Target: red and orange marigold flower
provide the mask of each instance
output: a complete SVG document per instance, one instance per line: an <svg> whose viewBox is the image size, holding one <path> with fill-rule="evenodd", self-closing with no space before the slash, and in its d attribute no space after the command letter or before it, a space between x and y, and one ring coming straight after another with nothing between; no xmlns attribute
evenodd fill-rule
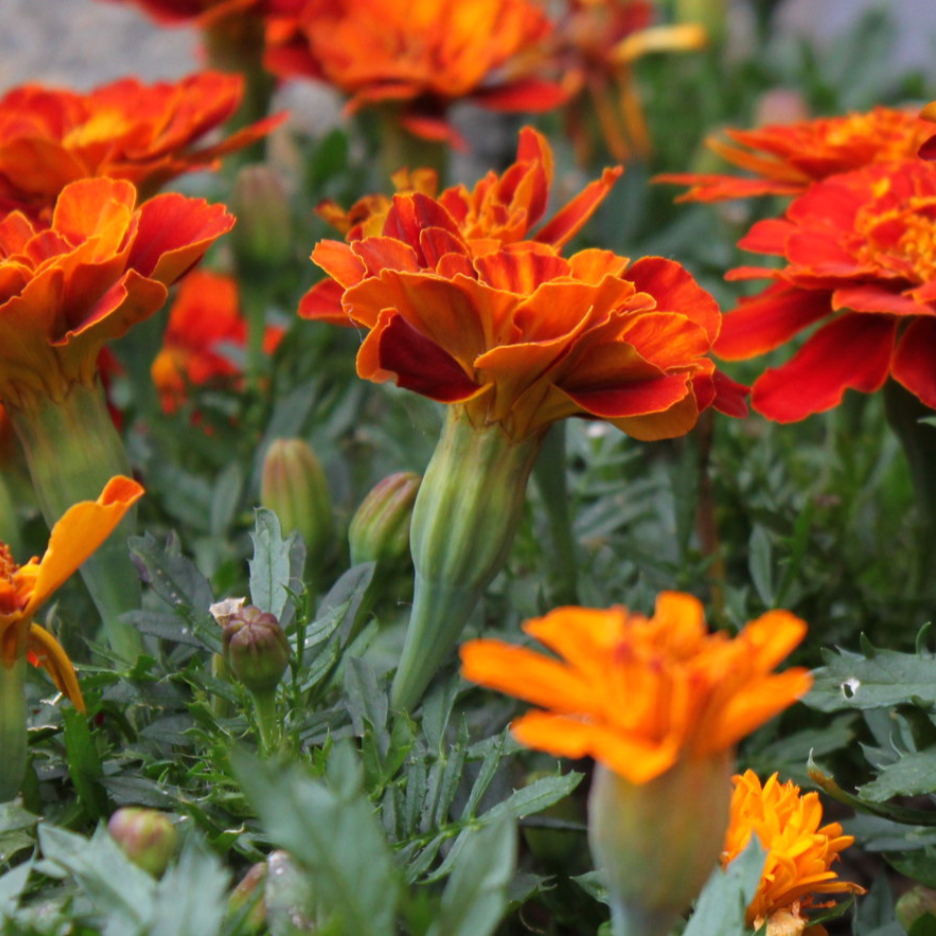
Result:
<svg viewBox="0 0 936 936"><path fill-rule="evenodd" d="M128 329L160 308L167 298L168 287L187 272L219 236L230 229L235 221L222 206L176 194L162 194L136 208L137 192L129 182L100 178L67 184L56 204L49 228L37 226L18 211L0 220L0 400L10 409L28 411L40 400L61 400L75 383L93 387L98 353L104 344L125 334Z"/></svg>
<svg viewBox="0 0 936 936"><path fill-rule="evenodd" d="M330 83L350 97L346 108L352 113L369 106L396 103L401 109L401 123L408 132L427 139L460 142L445 117L450 104L465 99L494 110L541 111L554 107L566 97L561 88L530 73L539 61L534 51L548 35L552 24L536 0L416 0L407 4L393 0L307 0L294 15L271 19L267 35L267 66L282 77L302 76Z"/></svg>
<svg viewBox="0 0 936 936"><path fill-rule="evenodd" d="M658 596L655 614L649 618L620 607L601 611L567 606L525 623L522 630L559 656L553 659L533 650L495 640L474 640L461 647L464 677L539 706L512 722L512 733L522 743L558 756L577 758L590 756L633 784L646 784L684 760L703 759L733 747L741 738L789 706L811 687L810 672L796 667L778 675L771 672L805 636L806 624L786 611L772 611L753 621L734 639L724 632L708 633L700 601L689 595L669 591Z"/></svg>
<svg viewBox="0 0 936 936"><path fill-rule="evenodd" d="M16 564L7 546L0 543L0 661L8 670L27 653L35 665L44 667L50 674L57 686L80 710L84 710L84 704L73 667L66 653L51 634L32 620L36 613L51 596L107 538L130 508L143 495L143 487L127 477L114 477L107 485L97 500L78 503L71 507L52 528L48 546L42 558L34 558L22 566Z"/></svg>
<svg viewBox="0 0 936 936"><path fill-rule="evenodd" d="M815 895L839 893L864 893L863 888L853 883L840 880L832 867L842 851L853 843L854 837L844 835L840 823L822 824L822 806L817 792L802 794L792 780L781 784L776 773L763 784L753 772L749 770L735 777L729 824L721 862L725 867L744 850L754 834L768 853L757 892L747 911L747 925L759 928L766 923L768 934L822 936L826 930L818 925L811 927L802 912L811 907L825 907L829 904L815 904Z"/></svg>
<svg viewBox="0 0 936 936"><path fill-rule="evenodd" d="M931 408L936 408L936 212L936 165L915 159L839 175L817 184L792 203L783 219L761 221L739 244L749 250L784 258L786 265L778 269L742 267L729 272L729 279L770 279L774 283L759 295L743 300L737 309L726 316L715 352L727 359L745 359L776 349L802 330L828 319L785 365L766 371L754 384L752 400L755 410L785 423L837 406L847 388L874 393L891 377Z"/></svg>
<svg viewBox="0 0 936 936"><path fill-rule="evenodd" d="M84 93L29 84L9 91L0 100L0 210L21 210L32 216L47 219L56 198L67 184L82 179L101 176L131 181L146 199L170 180L186 172L211 167L219 157L247 146L266 135L282 118L268 118L210 145L199 145L197 141L235 115L243 94L243 79L237 75L203 72L174 83L163 82L147 85L128 77Z"/></svg>
<svg viewBox="0 0 936 936"><path fill-rule="evenodd" d="M567 259L559 253L599 205L620 172L608 170L533 234L545 210L553 170L548 145L535 131L523 132L517 162L499 177L492 173L470 192L462 186L446 190L436 199L420 192L396 195L386 212L358 225L357 239L345 244L328 240L317 245L312 259L332 277L305 296L299 311L305 317L369 329L357 361L359 376L377 381L396 380L397 384L438 401L460 405L474 426L500 424L510 439L519 440L540 434L551 422L574 415L605 419L639 439L658 439L686 433L709 404L736 415L744 412L743 390L718 374L706 355L718 335L721 315L715 302L678 263L655 256L633 263L606 250L586 249Z"/></svg>
<svg viewBox="0 0 936 936"><path fill-rule="evenodd" d="M870 112L802 121L787 125L772 125L753 130L727 130L728 143L713 137L707 141L708 147L728 162L748 172L749 176L684 173L659 175L654 181L692 186L677 201L713 202L760 195L798 195L816 181L871 165L915 157L920 146L933 132L932 126L912 112L878 106Z"/></svg>
<svg viewBox="0 0 936 936"><path fill-rule="evenodd" d="M246 322L242 314L236 280L229 276L205 270L193 272L181 285L170 311L162 348L153 363L152 374L164 411L173 412L184 399L188 386L235 380L241 372L230 353L244 348L247 335ZM272 353L282 336L282 329L267 328L263 346L268 353Z"/></svg>

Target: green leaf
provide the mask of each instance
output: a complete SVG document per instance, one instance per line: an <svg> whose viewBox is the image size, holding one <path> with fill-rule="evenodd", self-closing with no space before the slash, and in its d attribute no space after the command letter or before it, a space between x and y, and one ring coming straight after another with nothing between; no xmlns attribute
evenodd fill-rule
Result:
<svg viewBox="0 0 936 936"><path fill-rule="evenodd" d="M887 861L901 874L919 883L931 888L936 888L936 848L927 847L901 853L892 853L885 856Z"/></svg>
<svg viewBox="0 0 936 936"><path fill-rule="evenodd" d="M346 932L361 936L392 936L399 893L399 879L393 858L371 804L359 789L345 789L347 770L341 769L343 779L333 789L297 768L285 770L275 764L264 763L241 751L233 750L229 757L246 796L258 813L270 838L291 853L321 885L319 892L325 909L342 920ZM338 749L332 751L333 760Z"/></svg>
<svg viewBox="0 0 936 936"><path fill-rule="evenodd" d="M64 737L69 774L77 792L79 801L91 818L96 821L108 815L108 805L106 791L101 782L104 775L101 761L85 715L72 708L65 708L62 712L65 728Z"/></svg>
<svg viewBox="0 0 936 936"><path fill-rule="evenodd" d="M883 769L876 779L858 788L858 793L862 799L876 803L884 802L896 796L911 796L936 792L936 749L930 748L923 751L913 752L902 755L899 760Z"/></svg>
<svg viewBox="0 0 936 936"><path fill-rule="evenodd" d="M245 483L244 473L240 465L235 461L231 461L223 471L218 475L213 488L210 505L209 526L211 534L216 537L222 537L233 524Z"/></svg>
<svg viewBox="0 0 936 936"><path fill-rule="evenodd" d="M293 533L284 541L279 520L275 513L265 508L257 508L255 512L255 530L250 534L254 545L253 559L249 561L250 577L249 586L252 603L263 611L271 613L282 623L284 619L284 612L290 599L290 592L299 593L302 589L302 566L304 562L304 550L297 568L298 557L295 550L299 534Z"/></svg>
<svg viewBox="0 0 936 936"><path fill-rule="evenodd" d="M505 816L469 837L443 893L439 913L427 936L489 936L497 926L507 906L507 889L515 867L516 845L516 826L513 820Z"/></svg>
<svg viewBox="0 0 936 936"><path fill-rule="evenodd" d="M682 936L740 936L746 931L745 913L758 888L767 853L754 835L744 852L728 865L727 869L716 869L706 884L699 898L694 912Z"/></svg>
<svg viewBox="0 0 936 936"><path fill-rule="evenodd" d="M936 916L930 913L925 913L914 921L908 933L908 936L936 936Z"/></svg>
<svg viewBox="0 0 936 936"><path fill-rule="evenodd" d="M754 527L749 542L749 559L748 564L752 582L763 604L769 608L774 607L773 561L772 550L772 544L768 533L761 525Z"/></svg>
<svg viewBox="0 0 936 936"><path fill-rule="evenodd" d="M33 866L32 859L14 868L0 876L0 919L4 914L14 911L25 888Z"/></svg>
<svg viewBox="0 0 936 936"><path fill-rule="evenodd" d="M340 577L322 600L317 612L317 618L322 618L335 608L346 605L341 632L343 640L347 638L356 618L358 610L373 577L377 565L373 561L353 566Z"/></svg>
<svg viewBox="0 0 936 936"><path fill-rule="evenodd" d="M164 546L160 546L151 534L146 533L142 536L131 537L128 542L132 560L143 578L163 600L173 608L183 607L207 614L209 606L214 601L211 586L192 561L181 555L179 541L174 533L169 535Z"/></svg>
<svg viewBox="0 0 936 936"><path fill-rule="evenodd" d="M147 936L212 936L218 932L227 912L227 892L230 876L216 855L206 849L194 836L190 836L176 864L171 866L159 882L153 914Z"/></svg>

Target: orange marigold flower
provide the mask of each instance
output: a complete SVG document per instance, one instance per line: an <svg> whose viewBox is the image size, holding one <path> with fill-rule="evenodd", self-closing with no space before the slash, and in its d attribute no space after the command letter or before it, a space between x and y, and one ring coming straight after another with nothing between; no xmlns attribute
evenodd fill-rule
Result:
<svg viewBox="0 0 936 936"><path fill-rule="evenodd" d="M847 388L867 393L878 391L890 375L930 408L936 408L936 261L936 164L914 159L840 175L817 184L791 204L784 219L759 221L739 244L748 250L783 257L787 265L777 270L743 266L728 273L730 279L766 278L774 284L727 315L715 351L726 359L749 358L777 348L803 329L830 317L785 365L766 371L753 386L753 407L769 418L787 423L838 406Z"/></svg>
<svg viewBox="0 0 936 936"><path fill-rule="evenodd" d="M21 567L15 563L7 546L0 542L0 661L8 669L27 652L34 665L43 666L50 674L59 689L83 712L84 705L73 666L64 650L51 634L32 620L36 612L48 599L107 538L129 509L143 495L143 488L133 480L120 476L112 478L96 501L86 501L73 505L52 528L48 547L42 558L34 558Z"/></svg>
<svg viewBox="0 0 936 936"><path fill-rule="evenodd" d="M568 606L524 623L523 630L559 656L556 660L529 649L495 640L471 640L461 650L465 678L540 706L512 722L512 732L521 743L560 756L575 758L590 756L633 784L645 784L669 770L679 761L705 758L727 749L803 695L812 683L808 670L796 668L774 675L772 669L804 638L806 624L786 611L771 611L751 623L733 640L724 632L707 633L702 604L691 595L667 591L658 597L655 614L649 618L620 607L600 611Z"/></svg>
<svg viewBox="0 0 936 936"><path fill-rule="evenodd" d="M768 934L781 932L796 936L806 931L809 936L819 936L826 931L820 926L808 927L808 919L801 914L809 907L826 907L832 904L815 904L814 895L837 893L865 893L859 885L839 879L831 867L842 851L854 842L854 837L843 834L840 823L822 824L822 806L816 791L801 795L800 788L791 781L781 784L776 773L763 784L752 770L733 777L734 789L731 804L730 822L721 859L724 868L744 850L754 834L768 853L757 892L747 911L747 923L759 929L766 921Z"/></svg>
<svg viewBox="0 0 936 936"><path fill-rule="evenodd" d="M150 196L170 180L186 172L211 167L219 157L245 147L266 135L282 118L277 116L258 122L208 146L197 146L197 141L235 115L243 95L244 82L241 76L208 71L196 74L175 83L163 82L147 85L131 77L101 86L87 93L29 85L13 89L0 99L0 210L17 210L47 218L58 195L70 181L103 176L130 181L140 190L142 199Z"/></svg>
<svg viewBox="0 0 936 936"><path fill-rule="evenodd" d="M209 271L195 271L182 282L170 311L162 348L152 364L152 374L164 412L174 412L184 400L189 386L236 378L242 372L229 352L244 348L247 334L246 323L241 311L237 282L232 277ZM269 353L273 352L284 334L282 329L269 327L265 332L264 349Z"/></svg>
<svg viewBox="0 0 936 936"><path fill-rule="evenodd" d="M459 404L476 427L499 423L512 440L538 435L555 420L576 415L605 419L639 439L658 439L683 434L694 425L699 413L711 404L736 416L744 413L743 389L717 373L706 355L721 328L718 305L678 263L654 256L633 263L606 250L589 249L566 259L559 252L594 212L621 171L607 170L528 239L545 210L552 171L551 154L543 137L528 128L521 136L518 161L501 176L491 173L470 192L462 186L445 190L437 199L419 192L396 195L386 213L373 216L381 231L370 234L370 221L360 226L360 237L348 244L325 240L316 247L311 258L332 277L306 294L299 308L304 317L370 329L358 355L358 375L380 382L395 378L397 384L441 402Z"/></svg>
<svg viewBox="0 0 936 936"><path fill-rule="evenodd" d="M726 143L712 136L707 142L708 147L731 164L752 173L750 177L716 174L666 174L655 177L654 181L692 186L677 201L714 202L759 195L799 195L815 181L872 165L913 157L933 128L914 113L902 110L878 107L869 112L816 119L746 131L732 129L725 131L730 141Z"/></svg>
<svg viewBox="0 0 936 936"><path fill-rule="evenodd" d="M463 144L445 118L451 103L466 99L489 109L515 111L544 111L559 105L567 96L558 85L535 77L530 70L538 65L537 57L529 53L547 38L552 24L536 0L415 0L409 4L393 0L307 0L295 14L271 19L267 33L267 67L283 77L303 76L330 83L350 96L347 106L348 113L387 102L398 102L402 107L401 124L409 132L427 139Z"/></svg>
<svg viewBox="0 0 936 936"><path fill-rule="evenodd" d="M932 135L923 141L918 152L919 157L929 160L936 160L936 135ZM923 108L919 115L920 119L932 122L936 122L936 100ZM932 128L930 130L932 134Z"/></svg>
<svg viewBox="0 0 936 936"><path fill-rule="evenodd" d="M157 196L136 209L136 190L129 182L106 179L92 179L67 184L56 204L49 229L36 226L18 211L0 220L0 398L8 408L26 410L38 399L61 400L73 384L94 385L98 354L104 343L122 336L132 325L157 311L167 299L168 288L194 265L217 238L231 228L235 220L220 206L172 193Z"/></svg>
<svg viewBox="0 0 936 936"><path fill-rule="evenodd" d="M656 5L648 0L567 0L565 9L558 21L547 57L561 69L565 85L573 94L564 111L567 133L574 142L580 160L586 162L593 153L582 105L591 104L608 151L615 160L624 161L634 156L646 157L652 148L631 65L646 54L663 51L682 51L700 49L706 42L706 31L699 25L655 25Z"/></svg>

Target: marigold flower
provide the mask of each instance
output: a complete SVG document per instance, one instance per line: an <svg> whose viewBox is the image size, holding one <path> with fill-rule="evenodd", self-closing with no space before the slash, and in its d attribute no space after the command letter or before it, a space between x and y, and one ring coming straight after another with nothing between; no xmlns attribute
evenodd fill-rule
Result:
<svg viewBox="0 0 936 936"><path fill-rule="evenodd" d="M831 867L842 851L854 842L853 836L843 835L840 823L822 824L822 806L816 791L801 795L800 788L791 781L781 784L776 773L763 784L752 770L733 777L734 791L731 802L731 817L721 861L725 867L742 852L754 834L768 853L758 890L747 911L747 923L759 929L766 922L768 935L781 932L796 936L806 931L809 936L825 935L825 929L819 925L807 928L809 919L801 914L810 907L827 907L831 904L815 904L814 895L837 893L865 893L859 885L839 879Z"/></svg>
<svg viewBox="0 0 936 936"><path fill-rule="evenodd" d="M727 359L749 358L779 347L795 334L824 319L832 318L812 335L787 364L765 372L753 386L753 407L769 418L788 423L839 405L846 388L868 393L879 390L890 375L928 407L936 409L936 373L932 364L936 350L936 257L933 246L936 229L936 165L914 159L840 175L817 184L791 204L784 219L759 221L739 244L748 250L783 257L787 265L779 269L741 267L729 272L728 279L764 278L775 281L763 293L742 301L737 309L726 315L715 352Z"/></svg>
<svg viewBox="0 0 936 936"><path fill-rule="evenodd" d="M522 630L560 656L556 660L527 648L487 639L471 641L460 648L465 678L540 706L512 722L514 737L530 747L573 758L591 756L634 784L645 783L669 770L680 759L704 758L728 748L802 696L812 684L808 670L795 668L773 675L772 669L803 639L807 625L787 611L771 611L752 622L733 640L724 632L707 633L701 602L686 593L664 592L658 598L654 615L649 618L620 607L602 611L567 606L525 623Z"/></svg>
<svg viewBox="0 0 936 936"><path fill-rule="evenodd" d="M462 143L445 118L451 103L465 99L493 110L540 111L551 109L567 97L559 86L533 76L525 56L548 36L552 25L540 5L532 0L418 0L404 5L395 0L307 0L295 14L271 19L267 34L267 67L283 77L303 76L330 83L350 96L347 112L395 101L402 106L401 125L412 134L432 140Z"/></svg>
<svg viewBox="0 0 936 936"><path fill-rule="evenodd" d="M361 236L347 245L328 240L317 245L311 258L333 277L306 294L299 309L304 317L370 329L358 355L358 375L377 381L388 380L442 402L460 404L476 427L498 423L516 441L542 432L552 421L575 415L603 418L639 439L658 439L686 433L704 408L713 403L725 412L744 413L743 389L724 381L705 356L720 328L718 306L679 264L662 258L645 258L634 264L605 250L585 250L565 260L559 253L600 204L621 171L608 170L527 240L545 210L552 173L551 154L543 137L528 128L521 136L517 162L501 176L491 173L470 192L462 186L445 190L436 200L420 192L396 195L386 214L372 216L382 229L373 235L371 221L359 226Z"/></svg>
<svg viewBox="0 0 936 936"><path fill-rule="evenodd" d="M94 384L98 352L105 343L121 336L136 322L145 319L163 304L170 286L193 266L216 238L230 229L235 220L220 206L174 194L161 195L136 208L136 190L129 182L97 178L69 184L58 199L49 229L36 226L17 211L0 221L0 397L9 410L27 409L36 398L62 399L72 384Z"/></svg>
<svg viewBox="0 0 936 936"><path fill-rule="evenodd" d="M244 82L241 76L208 71L196 74L175 83L163 82L147 85L132 77L98 87L87 94L29 84L13 89L0 99L0 210L21 210L33 216L48 217L58 195L70 181L103 176L130 181L141 191L141 198L149 197L170 180L186 172L211 167L219 157L245 147L264 136L283 119L279 116L260 121L208 146L197 146L197 141L235 115L243 94Z"/></svg>
<svg viewBox="0 0 936 936"><path fill-rule="evenodd" d="M42 558L34 558L24 565L18 567L5 544L0 544L0 660L7 670L27 652L34 664L47 670L60 690L83 712L84 704L73 667L64 650L51 634L32 620L36 612L48 599L107 538L129 509L143 494L143 488L136 482L126 477L116 477L109 482L97 500L82 502L71 507L52 528L48 547Z"/></svg>
<svg viewBox="0 0 936 936"><path fill-rule="evenodd" d="M591 104L608 151L616 161L625 161L633 156L646 157L652 148L632 70L632 63L645 55L662 51L683 51L699 49L706 44L706 31L696 24L654 25L656 15L655 4L647 0L567 0L565 10L558 20L547 57L562 70L565 85L573 94L564 109L567 134L574 141L579 160L586 162L591 155L592 147L583 117L583 105Z"/></svg>
<svg viewBox="0 0 936 936"><path fill-rule="evenodd" d="M750 177L716 174L677 173L656 176L654 182L691 185L691 189L676 200L714 202L760 195L799 195L814 182L863 167L913 157L933 128L910 111L878 107L869 112L802 121L787 125L775 125L747 131L731 129L725 131L730 143L710 136L706 145L729 163L751 173Z"/></svg>
<svg viewBox="0 0 936 936"><path fill-rule="evenodd" d="M932 135L923 141L918 152L919 157L929 160L936 160L936 135ZM919 115L920 119L932 122L936 122L936 100L923 108Z"/></svg>
<svg viewBox="0 0 936 936"><path fill-rule="evenodd" d="M153 362L151 371L164 412L173 413L186 398L188 387L235 380L242 372L230 352L244 349L247 332L246 323L241 311L237 281L230 276L205 270L197 270L188 276L180 286L170 310L162 348ZM282 329L269 327L265 333L264 349L268 354L273 352L284 334Z"/></svg>

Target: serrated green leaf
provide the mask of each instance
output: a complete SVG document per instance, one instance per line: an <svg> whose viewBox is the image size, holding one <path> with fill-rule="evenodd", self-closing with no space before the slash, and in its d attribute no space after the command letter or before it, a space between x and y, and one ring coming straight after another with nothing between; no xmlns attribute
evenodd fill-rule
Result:
<svg viewBox="0 0 936 936"><path fill-rule="evenodd" d="M218 933L227 911L227 893L230 877L215 854L206 849L194 837L190 837L180 855L177 863L169 867L158 886L148 936L211 936Z"/></svg>
<svg viewBox="0 0 936 936"><path fill-rule="evenodd" d="M39 817L32 813L16 802L12 801L0 804L0 835L21 830L30 829L39 822Z"/></svg>
<svg viewBox="0 0 936 936"><path fill-rule="evenodd" d="M471 836L462 850L460 859L454 868L442 896L439 913L429 931L429 936L489 936L497 926L507 906L507 888L514 872L516 856L516 824L511 818L504 816Z"/></svg>
<svg viewBox="0 0 936 936"><path fill-rule="evenodd" d="M281 621L290 598L290 592L297 593L302 591L301 569L294 568L294 548L298 538L296 533L291 534L287 539L283 539L279 519L274 512L264 508L257 508L255 512L255 530L250 534L254 547L253 557L249 562L250 577L249 584L251 602L263 611L271 613Z"/></svg>
<svg viewBox="0 0 936 936"><path fill-rule="evenodd" d="M862 799L874 803L882 803L896 796L911 796L936 792L936 749L930 748L924 751L912 752L902 755L898 761L884 768L874 780L858 788L857 792Z"/></svg>
<svg viewBox="0 0 936 936"><path fill-rule="evenodd" d="M131 556L142 577L164 601L172 607L184 607L205 614L213 600L211 587L207 580L190 560L182 556L177 537L173 534L167 537L165 545L161 546L150 533L132 537L127 541Z"/></svg>
<svg viewBox="0 0 936 936"><path fill-rule="evenodd" d="M8 871L0 877L0 917L7 913L14 911L21 895L26 887L33 864L32 859Z"/></svg>
<svg viewBox="0 0 936 936"><path fill-rule="evenodd" d="M92 820L96 821L108 815L108 807L106 791L101 782L103 778L103 767L85 715L73 708L65 708L62 713L65 729L64 735L68 770L80 802Z"/></svg>

